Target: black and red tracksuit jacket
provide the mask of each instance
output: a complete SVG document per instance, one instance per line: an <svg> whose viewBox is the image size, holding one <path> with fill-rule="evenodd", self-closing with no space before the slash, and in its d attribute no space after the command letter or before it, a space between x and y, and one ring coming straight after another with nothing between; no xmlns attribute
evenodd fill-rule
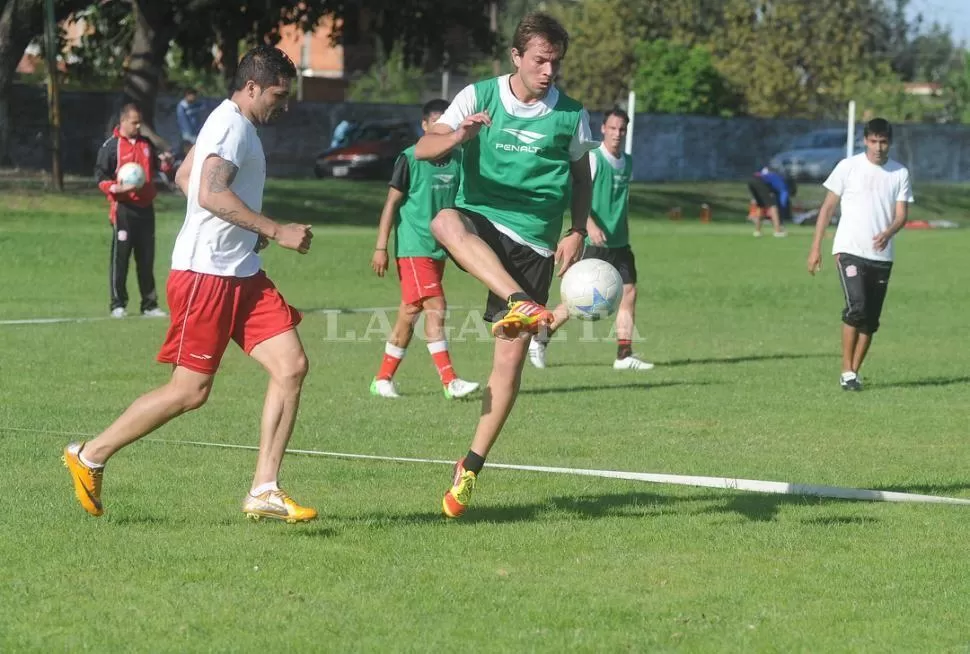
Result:
<svg viewBox="0 0 970 654"><path fill-rule="evenodd" d="M158 153L152 143L142 135L131 139L122 136L116 127L111 137L106 140L99 151L95 169L95 176L100 189L104 192L110 203L110 218L112 225L116 223L119 204L131 209L136 213L141 209L150 207L157 193L154 181L155 174L159 169ZM135 162L142 166L146 174L146 182L142 188L124 194L113 194L109 188L116 183L117 173L121 166L130 162ZM168 172L169 165L162 165L161 172Z"/></svg>

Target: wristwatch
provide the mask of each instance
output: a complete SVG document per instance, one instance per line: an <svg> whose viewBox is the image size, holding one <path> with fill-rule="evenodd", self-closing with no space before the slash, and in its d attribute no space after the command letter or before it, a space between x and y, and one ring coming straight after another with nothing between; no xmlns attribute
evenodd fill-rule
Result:
<svg viewBox="0 0 970 654"><path fill-rule="evenodd" d="M574 233L580 234L584 238L588 237L587 229L583 228L572 227L566 232L564 236L567 236Z"/></svg>

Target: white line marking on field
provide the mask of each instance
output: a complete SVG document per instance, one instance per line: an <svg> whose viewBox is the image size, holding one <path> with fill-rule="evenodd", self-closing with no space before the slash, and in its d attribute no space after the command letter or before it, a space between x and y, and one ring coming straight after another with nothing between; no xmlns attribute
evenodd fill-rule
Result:
<svg viewBox="0 0 970 654"><path fill-rule="evenodd" d="M9 325L30 325L76 323L91 322L110 320L119 320L108 316L89 317L36 318L12 319L0 320L0 326ZM341 308L325 309L315 309L303 310L304 315L349 314L359 314L397 311L397 306L384 307ZM458 309L462 307L455 306L451 309ZM133 316L133 318L143 318L140 316Z"/></svg>
<svg viewBox="0 0 970 654"><path fill-rule="evenodd" d="M556 474L566 474L656 483L786 495L803 495L843 499L905 503L934 503L958 505L970 505L970 499L890 491L871 490L842 487L732 478L649 473L496 463L489 462L488 468ZM408 463L454 465L454 461L450 460L344 453L297 449L287 449L286 453L322 457ZM144 437L144 441L174 445L183 445L253 451L259 451L257 446L193 441L183 441ZM89 437L93 434L0 426L0 431L50 434Z"/></svg>

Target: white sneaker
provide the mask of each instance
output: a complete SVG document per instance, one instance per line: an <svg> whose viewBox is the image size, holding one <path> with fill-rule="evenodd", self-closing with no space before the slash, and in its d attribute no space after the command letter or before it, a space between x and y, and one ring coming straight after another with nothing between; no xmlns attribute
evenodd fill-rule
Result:
<svg viewBox="0 0 970 654"><path fill-rule="evenodd" d="M149 310L142 311L142 315L145 317L154 318L163 318L168 317L168 314L164 311L157 307Z"/></svg>
<svg viewBox="0 0 970 654"><path fill-rule="evenodd" d="M117 307L111 311L110 315L112 318L119 319L125 318L128 315L126 309L123 307Z"/></svg>
<svg viewBox="0 0 970 654"><path fill-rule="evenodd" d="M478 383L466 381L461 379L454 379L443 389L444 395L447 399L458 399L463 398L476 391L479 387Z"/></svg>
<svg viewBox="0 0 970 654"><path fill-rule="evenodd" d="M763 235L761 231L754 231L752 235L757 238L759 238Z"/></svg>
<svg viewBox="0 0 970 654"><path fill-rule="evenodd" d="M379 380L375 378L370 385L370 391L371 395L377 396L390 399L398 399L401 397L397 392L393 381L389 380Z"/></svg>
<svg viewBox="0 0 970 654"><path fill-rule="evenodd" d="M650 370L654 368L654 364L649 362L644 361L632 355L625 358L615 360L612 367L616 370Z"/></svg>
<svg viewBox="0 0 970 654"><path fill-rule="evenodd" d="M546 355L546 345L533 338L530 343L529 348L529 362L536 368L542 369L546 368L545 353Z"/></svg>
<svg viewBox="0 0 970 654"><path fill-rule="evenodd" d="M784 238L788 236L788 235L787 231L782 231L778 232L774 232L773 235L776 238Z"/></svg>

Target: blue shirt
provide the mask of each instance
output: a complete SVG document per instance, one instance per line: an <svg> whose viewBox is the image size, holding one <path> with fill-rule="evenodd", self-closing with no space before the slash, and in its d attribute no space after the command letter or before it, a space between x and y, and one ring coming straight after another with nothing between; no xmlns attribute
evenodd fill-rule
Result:
<svg viewBox="0 0 970 654"><path fill-rule="evenodd" d="M202 102L198 100L193 103L189 103L186 99L182 99L177 105L176 114L177 121L180 133L183 140L194 143L202 127L204 106Z"/></svg>
<svg viewBox="0 0 970 654"><path fill-rule="evenodd" d="M778 198L779 206L783 207L787 207L790 200L788 187L783 176L773 172L762 172L757 174L762 180L772 188Z"/></svg>

